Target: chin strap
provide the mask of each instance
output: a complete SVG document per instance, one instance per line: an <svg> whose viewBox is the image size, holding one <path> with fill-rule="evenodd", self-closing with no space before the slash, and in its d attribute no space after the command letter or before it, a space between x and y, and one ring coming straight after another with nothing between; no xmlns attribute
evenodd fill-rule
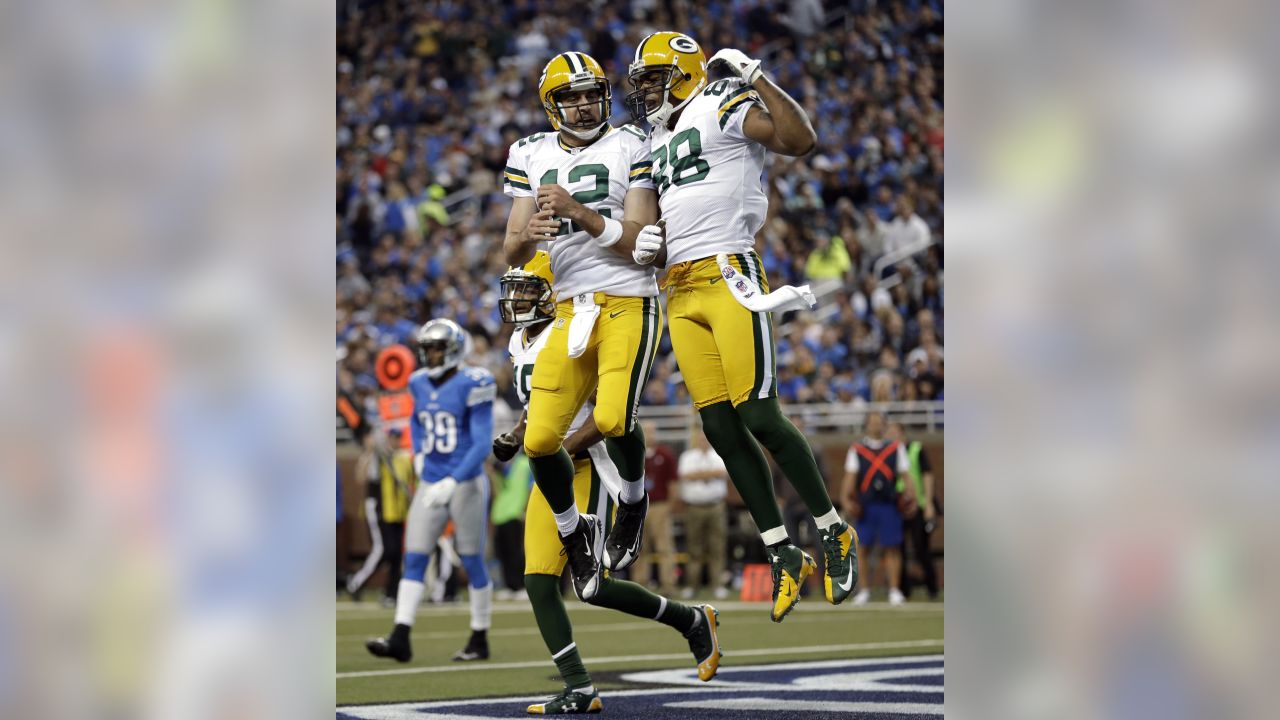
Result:
<svg viewBox="0 0 1280 720"><path fill-rule="evenodd" d="M597 139L604 134L608 127L607 120L595 128L589 131L581 131L575 130L562 123L560 128L577 138L585 141Z"/></svg>

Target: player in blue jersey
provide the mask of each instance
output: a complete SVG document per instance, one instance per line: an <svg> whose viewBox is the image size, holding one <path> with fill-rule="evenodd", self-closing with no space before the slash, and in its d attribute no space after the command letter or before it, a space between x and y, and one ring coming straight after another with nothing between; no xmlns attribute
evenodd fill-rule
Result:
<svg viewBox="0 0 1280 720"><path fill-rule="evenodd" d="M489 658L486 632L490 624L492 587L483 559L487 527L489 486L482 468L493 438L492 404L497 392L492 373L479 367L459 367L467 346L467 333L452 320L436 319L425 324L416 337L422 368L410 375L409 388L415 404L411 427L419 485L410 507L406 529L404 570L397 594L394 629L388 637L370 639L366 645L371 654L407 662L412 658L410 631L424 591L424 575L439 538L450 518L455 522L455 546L470 579L471 636L465 648L454 655L453 660L480 660Z"/></svg>

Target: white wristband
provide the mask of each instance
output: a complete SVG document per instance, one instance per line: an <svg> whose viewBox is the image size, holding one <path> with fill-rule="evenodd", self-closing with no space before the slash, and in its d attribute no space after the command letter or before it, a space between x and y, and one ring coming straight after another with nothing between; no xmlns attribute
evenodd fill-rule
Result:
<svg viewBox="0 0 1280 720"><path fill-rule="evenodd" d="M617 243L620 239L623 233L623 228L620 222L611 218L603 217L604 228L600 235L594 239L597 245L603 248L607 248Z"/></svg>

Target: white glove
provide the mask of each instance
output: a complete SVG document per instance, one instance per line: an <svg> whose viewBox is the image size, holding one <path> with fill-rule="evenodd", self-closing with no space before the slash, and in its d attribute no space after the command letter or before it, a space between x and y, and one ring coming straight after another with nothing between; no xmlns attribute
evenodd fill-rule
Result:
<svg viewBox="0 0 1280 720"><path fill-rule="evenodd" d="M439 507L447 504L452 496L458 484L454 478L450 477L445 477L438 481L427 486L423 492L423 502L428 507Z"/></svg>
<svg viewBox="0 0 1280 720"><path fill-rule="evenodd" d="M726 48L720 50L711 57L708 66L718 61L725 63L733 74L742 79L749 85L759 78L762 73L760 61L752 59L738 49Z"/></svg>
<svg viewBox="0 0 1280 720"><path fill-rule="evenodd" d="M652 264L665 242L665 220L660 220L658 224L644 226L636 238L633 254L633 259L637 264L644 265Z"/></svg>

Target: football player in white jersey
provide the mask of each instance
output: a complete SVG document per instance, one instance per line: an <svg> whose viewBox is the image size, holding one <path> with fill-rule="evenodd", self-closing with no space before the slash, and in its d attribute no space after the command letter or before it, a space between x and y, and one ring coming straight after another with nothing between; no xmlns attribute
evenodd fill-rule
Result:
<svg viewBox="0 0 1280 720"><path fill-rule="evenodd" d="M799 600L799 587L816 566L812 558L790 542L775 499L768 464L759 446L767 447L814 515L821 534L826 558L825 597L834 604L844 601L856 582L856 537L834 508L808 442L780 411L774 380L776 353L770 309L749 309L768 294L768 284L753 244L766 215L767 201L761 180L767 150L796 158L813 150L817 137L801 106L763 75L759 63L736 50L721 50L711 60L723 62L731 77L710 83L703 51L692 38L676 32L656 32L640 41L628 76L635 90L626 97L633 114L651 122L652 170L665 230L669 327L677 362L710 442L725 462L760 531L772 561L774 585L773 621L780 622ZM662 242L663 228L648 225L637 238L643 249ZM663 261L658 254L636 252L636 262Z"/></svg>
<svg viewBox="0 0 1280 720"><path fill-rule="evenodd" d="M644 487L644 440L635 413L658 346L662 322L654 268L633 262L634 241L642 227L656 220L656 196L651 178L648 137L633 125L614 129L608 122L611 105L610 87L600 64L584 53L568 52L555 56L545 67L538 87L542 104L555 131L530 135L511 146L505 174L505 192L514 198L503 247L509 266L518 267L531 259L541 244L549 254L559 300L547 341L532 377L524 444L537 484L551 506L569 557L576 595L586 601L598 590L604 568L619 570L631 564L638 555L647 503ZM622 485L616 521L606 542L602 518L580 514L573 498L573 461L562 445L573 420L592 392L597 396L593 417L621 473Z"/></svg>
<svg viewBox="0 0 1280 720"><path fill-rule="evenodd" d="M529 713L596 712L603 707L574 641L572 627L560 593L559 581L567 561L553 512L537 486L530 493L525 520L525 584L540 632L566 686L558 695L528 708ZM500 308L503 321L515 324L509 347L514 368L517 393L523 403L529 402L532 373L551 335L550 324L555 312L551 289L552 277L546 252L539 252L523 268L509 270L502 278ZM720 656L717 636L718 612L710 605L689 606L658 596L638 584L606 576L589 603L665 624L681 633L693 654L700 680L709 681L717 672ZM574 419L564 445L574 459L573 491L578 508L607 519L622 480L605 447L588 401ZM514 429L497 437L492 444L495 457L504 462L511 459L522 445L527 421L523 414Z"/></svg>

